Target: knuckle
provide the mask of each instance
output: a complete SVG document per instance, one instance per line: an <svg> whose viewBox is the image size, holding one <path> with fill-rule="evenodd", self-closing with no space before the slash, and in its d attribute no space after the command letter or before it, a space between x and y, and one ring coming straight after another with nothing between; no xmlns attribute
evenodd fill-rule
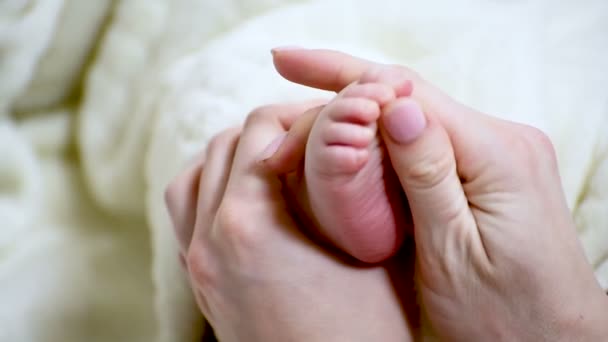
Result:
<svg viewBox="0 0 608 342"><path fill-rule="evenodd" d="M188 250L188 251L185 259L189 275L194 283L199 287L203 286L207 286L211 284L216 280L216 276L213 274L208 257L205 253L205 249L201 248L197 248L197 246L194 246Z"/></svg>
<svg viewBox="0 0 608 342"><path fill-rule="evenodd" d="M424 156L421 161L412 163L406 172L412 186L420 188L432 188L437 186L449 177L456 173L456 166L452 156L447 153L438 153L435 156L431 155Z"/></svg>
<svg viewBox="0 0 608 342"><path fill-rule="evenodd" d="M178 185L179 179L180 178L174 178L168 185L165 189L164 192L164 201L170 213L172 211L173 203L175 203L176 199L178 195L178 189L181 187Z"/></svg>
<svg viewBox="0 0 608 342"><path fill-rule="evenodd" d="M502 136L506 153L501 159L501 164L509 173L509 178L516 180L516 184L528 184L525 186L540 186L546 183L542 180L552 179L559 176L557 155L551 140L542 130L534 127L522 124L510 124L508 129L504 130Z"/></svg>
<svg viewBox="0 0 608 342"><path fill-rule="evenodd" d="M207 145L207 155L216 150L220 148L224 148L230 144L240 133L240 127L234 127L227 129L216 135L212 137Z"/></svg>
<svg viewBox="0 0 608 342"><path fill-rule="evenodd" d="M267 105L263 106L257 108L250 112L245 121L244 127L250 127L269 120L276 116L276 105Z"/></svg>
<svg viewBox="0 0 608 342"><path fill-rule="evenodd" d="M530 126L526 135L531 144L536 152L546 156L547 155L555 155L555 150L552 142L548 135L541 130Z"/></svg>
<svg viewBox="0 0 608 342"><path fill-rule="evenodd" d="M523 126L519 133L512 140L514 156L522 164L530 167L535 170L540 167L547 165L553 166L557 164L557 158L555 149L551 140L542 130L529 126Z"/></svg>
<svg viewBox="0 0 608 342"><path fill-rule="evenodd" d="M511 151L510 155L513 157L518 164L525 164L531 158L530 153L529 145L527 140L520 135L515 135L508 139L507 147L507 151Z"/></svg>
<svg viewBox="0 0 608 342"><path fill-rule="evenodd" d="M177 176L168 184L164 191L164 197L165 205L169 214L175 219L175 216L177 213L181 202L183 204L189 193L190 188L189 187L191 180L188 174L185 175Z"/></svg>
<svg viewBox="0 0 608 342"><path fill-rule="evenodd" d="M247 204L237 200L225 201L218 209L216 216L216 223L223 242L229 250L234 251L237 255L252 248L256 244L257 236L257 232L248 215L244 215Z"/></svg>
<svg viewBox="0 0 608 342"><path fill-rule="evenodd" d="M230 201L228 197L230 195L226 195L222 203L217 210L215 220L216 224L220 226L223 232L224 231L237 229L234 227L240 227L243 223L243 216L238 214L239 210L238 206L234 204L234 201Z"/></svg>

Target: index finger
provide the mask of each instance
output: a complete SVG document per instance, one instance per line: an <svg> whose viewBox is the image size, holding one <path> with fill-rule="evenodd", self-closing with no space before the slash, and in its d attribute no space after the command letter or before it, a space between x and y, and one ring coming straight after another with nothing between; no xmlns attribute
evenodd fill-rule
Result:
<svg viewBox="0 0 608 342"><path fill-rule="evenodd" d="M422 106L425 113L430 116L436 117L448 133L452 142L460 173L464 180L471 178L487 165L496 162L497 157L490 142L496 139L494 132L498 130L495 126L495 119L471 109L449 97L424 79L415 72L403 66L379 64L332 50L304 49L274 49L273 54L273 61L276 69L284 78L295 83L326 90L339 91L351 83L363 79L375 78L381 82L397 75L401 76L412 81L413 89L411 96Z"/></svg>
<svg viewBox="0 0 608 342"><path fill-rule="evenodd" d="M260 156L269 144L278 137L285 134L288 128L285 117L299 115L318 104L318 101L299 104L285 104L266 106L255 110L247 118L236 150L230 179L226 191L226 196L235 195L240 199L250 198L255 201L259 201L260 191L267 193L271 183L269 179L272 173L260 163ZM275 172L274 177L278 180Z"/></svg>
<svg viewBox="0 0 608 342"><path fill-rule="evenodd" d="M398 69L397 74L413 81L421 81L419 76L407 67L381 64L336 51L321 49L285 49L277 48L272 50L274 65L279 74L289 81L315 88L338 92L353 82L364 80L366 75L376 78L373 74L383 69Z"/></svg>
<svg viewBox="0 0 608 342"><path fill-rule="evenodd" d="M268 158L261 161L261 164L266 168L278 174L283 174L295 171L304 159L306 144L313 125L318 115L325 106L318 106L310 109L298 117L296 121L291 125L287 134L276 151Z"/></svg>
<svg viewBox="0 0 608 342"><path fill-rule="evenodd" d="M294 82L316 88L338 92L351 83L359 80L364 73L375 63L339 52L330 50L281 49L277 48L272 50L274 64L277 71L286 79Z"/></svg>

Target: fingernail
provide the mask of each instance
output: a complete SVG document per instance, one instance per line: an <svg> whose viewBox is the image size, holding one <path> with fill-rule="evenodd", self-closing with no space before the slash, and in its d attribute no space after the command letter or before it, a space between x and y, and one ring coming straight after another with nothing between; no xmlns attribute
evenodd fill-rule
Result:
<svg viewBox="0 0 608 342"><path fill-rule="evenodd" d="M287 136L287 132L284 132L273 140L269 145L265 148L257 159L258 162L262 162L268 159L274 155L283 142Z"/></svg>
<svg viewBox="0 0 608 342"><path fill-rule="evenodd" d="M274 54L278 52L288 51L303 50L304 50L304 48L297 46L278 46L280 47L275 47L271 49L271 53Z"/></svg>
<svg viewBox="0 0 608 342"><path fill-rule="evenodd" d="M393 104L387 110L383 117L383 125L389 137L399 144L407 144L414 141L421 135L425 128L427 122L425 116L420 107L417 103L410 99L407 99Z"/></svg>

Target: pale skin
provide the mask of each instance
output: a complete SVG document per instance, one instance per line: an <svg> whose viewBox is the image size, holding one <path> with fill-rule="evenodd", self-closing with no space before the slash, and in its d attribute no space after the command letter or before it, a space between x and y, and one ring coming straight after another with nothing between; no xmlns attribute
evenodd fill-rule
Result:
<svg viewBox="0 0 608 342"><path fill-rule="evenodd" d="M395 79L412 80L413 95L396 99L383 107L378 124L393 168L410 205L403 209L413 221L417 270L415 277L424 309L441 340L595 341L608 339L608 302L584 256L562 192L554 153L549 140L535 129L489 117L456 102L406 68L379 65L332 51L291 49L274 51L275 66L286 79L309 86L336 91L371 75L383 85ZM167 200L199 305L223 341L259 341L270 340L307 341L400 341L415 338L407 323L415 320L395 303L414 303L410 282L391 282L388 276L401 275L409 280L408 258L394 258L378 266L362 268L342 263L303 237L287 210L277 174L293 170L305 156L307 139L321 108L301 106L271 107L253 113L242 128L221 134L209 148L202 173L200 164L177 178L167 191ZM259 157L270 142L285 131L290 132L272 156L260 163Z"/></svg>
<svg viewBox="0 0 608 342"><path fill-rule="evenodd" d="M391 168L381 141L377 135L377 122L384 107L399 98L411 95L411 82L404 81L399 84L379 83L369 78L350 84L325 106L320 111L314 122L307 142L303 168L294 177L290 185L301 209L315 229L313 233L328 240L348 254L362 261L371 263L383 261L395 253L400 247L408 220L403 209L405 201L397 178Z"/></svg>
<svg viewBox="0 0 608 342"><path fill-rule="evenodd" d="M414 341L410 323L415 320L416 314L408 315L408 303L402 303L402 298L411 298L413 270L406 267L410 254L373 267L362 267L351 264L320 248L306 237L288 212L277 176L262 167L258 157L266 145L278 134L287 130L297 115L314 104L307 103L294 105L274 105L260 108L252 112L242 128L231 129L216 136L206 149L203 173L201 159L168 187L167 201L178 235L196 299L202 312L213 327L220 341L353 341L353 334L357 335L355 341ZM358 301L356 311L351 305ZM400 284L397 294L394 284Z"/></svg>

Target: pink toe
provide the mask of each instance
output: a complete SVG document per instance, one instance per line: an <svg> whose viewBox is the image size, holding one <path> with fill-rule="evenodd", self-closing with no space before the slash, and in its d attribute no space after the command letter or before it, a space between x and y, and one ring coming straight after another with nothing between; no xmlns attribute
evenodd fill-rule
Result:
<svg viewBox="0 0 608 342"><path fill-rule="evenodd" d="M327 107L327 111L326 114L331 121L340 122L347 122L367 125L368 124L377 120L380 116L380 108L376 102L365 98L343 98L336 101Z"/></svg>
<svg viewBox="0 0 608 342"><path fill-rule="evenodd" d="M376 129L375 125L365 126L350 123L332 122L323 128L321 135L324 142L328 145L335 145L350 146L356 148L365 148L371 144L376 135Z"/></svg>
<svg viewBox="0 0 608 342"><path fill-rule="evenodd" d="M323 177L334 177L357 172L365 165L369 158L369 151L366 149L357 149L347 146L334 145L323 148L313 160L306 159L307 166L313 173Z"/></svg>

